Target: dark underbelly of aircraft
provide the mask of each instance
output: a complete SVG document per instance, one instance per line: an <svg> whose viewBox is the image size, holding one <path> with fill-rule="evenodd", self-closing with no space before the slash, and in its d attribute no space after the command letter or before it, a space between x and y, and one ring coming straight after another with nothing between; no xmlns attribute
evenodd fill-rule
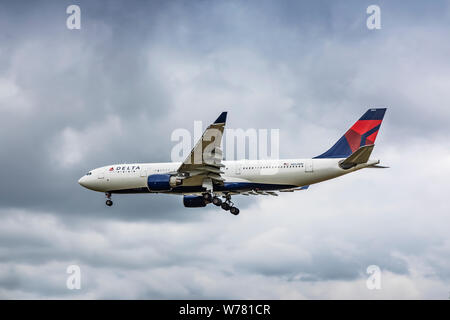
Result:
<svg viewBox="0 0 450 320"><path fill-rule="evenodd" d="M242 192L254 190L269 191L276 190L293 188L297 187L296 185L274 184L257 183L237 182L225 182L224 185L215 185L213 190L218 192L235 191L240 191ZM162 193L173 193L178 194L194 192L202 192L207 190L201 186L180 186L171 189L170 191L165 191ZM156 193L151 191L146 187L142 187L138 188L125 189L117 190L112 190L108 192L120 194L143 193Z"/></svg>

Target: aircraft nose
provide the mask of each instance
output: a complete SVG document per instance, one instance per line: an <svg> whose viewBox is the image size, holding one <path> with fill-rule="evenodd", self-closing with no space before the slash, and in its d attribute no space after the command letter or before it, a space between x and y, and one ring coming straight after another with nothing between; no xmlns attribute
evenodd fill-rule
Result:
<svg viewBox="0 0 450 320"><path fill-rule="evenodd" d="M82 186L88 189L97 191L99 190L97 190L99 186L97 180L97 179L92 177L92 173L90 173L82 177L78 180L78 183Z"/></svg>
<svg viewBox="0 0 450 320"><path fill-rule="evenodd" d="M87 180L86 176L82 176L84 177L81 177L78 181L79 184L84 187L87 187Z"/></svg>

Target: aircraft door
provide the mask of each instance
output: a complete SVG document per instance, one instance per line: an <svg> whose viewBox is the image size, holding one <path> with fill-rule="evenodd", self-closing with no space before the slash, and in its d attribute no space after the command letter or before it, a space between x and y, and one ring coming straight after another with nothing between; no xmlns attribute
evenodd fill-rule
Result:
<svg viewBox="0 0 450 320"><path fill-rule="evenodd" d="M104 179L105 174L105 170L100 170L102 171L99 171L97 178L100 179Z"/></svg>
<svg viewBox="0 0 450 320"><path fill-rule="evenodd" d="M236 175L241 175L242 170L242 166L238 164L239 165L236 165L235 171Z"/></svg>
<svg viewBox="0 0 450 320"><path fill-rule="evenodd" d="M305 162L305 172L313 172L313 160L311 159L307 159Z"/></svg>

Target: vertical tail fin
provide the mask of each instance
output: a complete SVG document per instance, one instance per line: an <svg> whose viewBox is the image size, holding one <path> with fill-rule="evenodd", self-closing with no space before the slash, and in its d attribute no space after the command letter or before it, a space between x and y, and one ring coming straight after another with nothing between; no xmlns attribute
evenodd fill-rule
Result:
<svg viewBox="0 0 450 320"><path fill-rule="evenodd" d="M374 144L378 132L386 110L386 108L378 108L376 109L370 109L346 132L331 148L321 155L314 157L317 158L346 158L361 147Z"/></svg>

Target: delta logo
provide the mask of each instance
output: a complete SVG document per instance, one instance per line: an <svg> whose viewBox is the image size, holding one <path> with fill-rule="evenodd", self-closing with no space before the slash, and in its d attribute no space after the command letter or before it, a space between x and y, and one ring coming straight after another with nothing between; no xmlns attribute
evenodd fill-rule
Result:
<svg viewBox="0 0 450 320"><path fill-rule="evenodd" d="M140 170L140 166L138 165L134 165L132 166L118 166L114 169L112 166L109 170L110 171L115 171L113 170L120 171L129 171Z"/></svg>

